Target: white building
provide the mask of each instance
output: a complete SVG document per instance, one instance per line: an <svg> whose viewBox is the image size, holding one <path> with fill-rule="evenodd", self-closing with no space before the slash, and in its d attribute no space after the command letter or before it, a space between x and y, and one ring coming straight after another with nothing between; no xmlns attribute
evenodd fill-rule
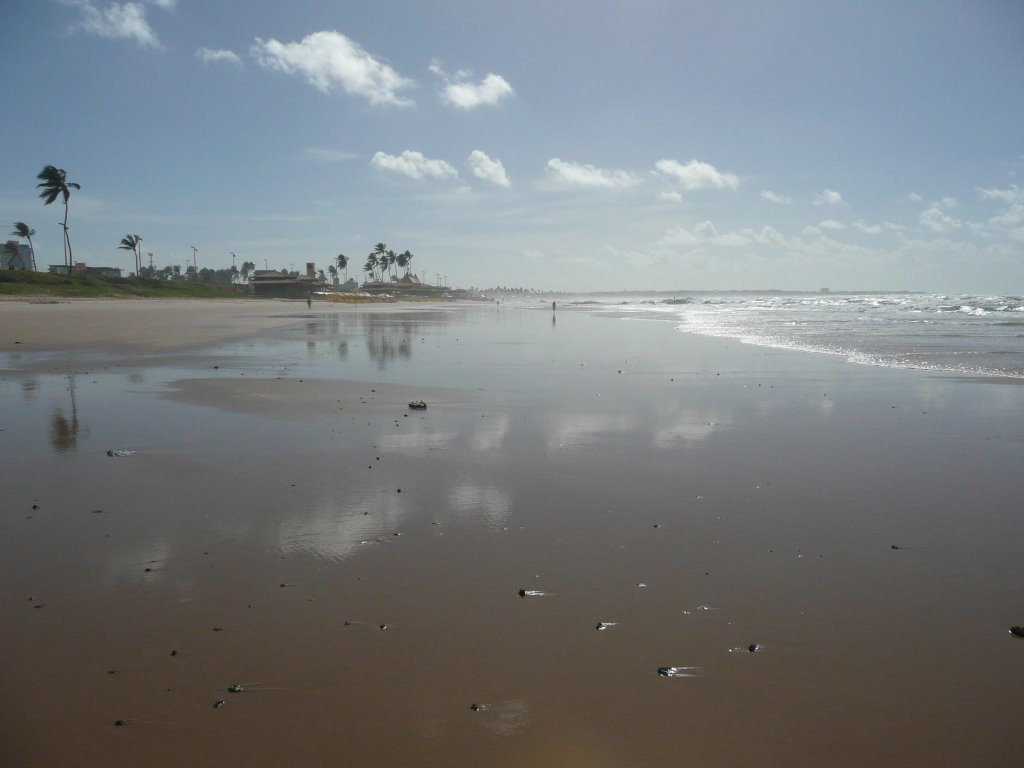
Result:
<svg viewBox="0 0 1024 768"><path fill-rule="evenodd" d="M0 269L6 270L13 269L34 270L34 266L29 245L10 240L0 246Z"/></svg>

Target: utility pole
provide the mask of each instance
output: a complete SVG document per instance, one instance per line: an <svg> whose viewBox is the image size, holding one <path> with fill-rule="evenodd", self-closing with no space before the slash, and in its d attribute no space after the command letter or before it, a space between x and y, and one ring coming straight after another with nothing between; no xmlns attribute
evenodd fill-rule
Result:
<svg viewBox="0 0 1024 768"><path fill-rule="evenodd" d="M197 273L198 271L196 255L197 253L197 248L194 246L190 246L193 251L193 266Z"/></svg>
<svg viewBox="0 0 1024 768"><path fill-rule="evenodd" d="M153 254L152 252L148 252L149 263L149 267L152 274L153 266Z"/></svg>

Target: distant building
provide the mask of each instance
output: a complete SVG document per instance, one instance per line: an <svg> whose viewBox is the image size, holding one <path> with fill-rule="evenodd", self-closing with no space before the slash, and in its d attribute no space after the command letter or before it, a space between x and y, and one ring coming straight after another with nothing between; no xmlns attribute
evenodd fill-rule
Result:
<svg viewBox="0 0 1024 768"><path fill-rule="evenodd" d="M292 275L285 271L269 270L256 270L250 280L250 291L257 296L281 298L304 298L311 294L319 284L310 274L313 270L313 264L309 263L307 267L307 276Z"/></svg>
<svg viewBox="0 0 1024 768"><path fill-rule="evenodd" d="M89 276L118 279L122 277L122 272L121 268L108 267L90 267L82 262L77 262L70 268L66 265L49 265L48 272L52 274L63 275L69 275Z"/></svg>
<svg viewBox="0 0 1024 768"><path fill-rule="evenodd" d="M367 282L363 284L362 289L366 293L377 294L401 295L416 296L440 296L449 292L441 286L435 286L422 283L416 274L408 273L397 280Z"/></svg>
<svg viewBox="0 0 1024 768"><path fill-rule="evenodd" d="M0 269L6 270L13 269L32 270L33 266L31 251L28 245L13 240L9 240L0 247Z"/></svg>

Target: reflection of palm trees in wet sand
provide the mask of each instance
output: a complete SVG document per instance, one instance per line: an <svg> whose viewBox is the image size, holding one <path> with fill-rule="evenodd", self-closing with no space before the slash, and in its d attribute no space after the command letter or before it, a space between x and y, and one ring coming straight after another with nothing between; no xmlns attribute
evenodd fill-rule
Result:
<svg viewBox="0 0 1024 768"><path fill-rule="evenodd" d="M69 382L70 410L71 414L69 420L64 414L60 407L55 409L51 422L51 442L55 451L59 453L66 453L73 450L77 447L77 440L81 431L77 413L74 376L72 375L67 378Z"/></svg>

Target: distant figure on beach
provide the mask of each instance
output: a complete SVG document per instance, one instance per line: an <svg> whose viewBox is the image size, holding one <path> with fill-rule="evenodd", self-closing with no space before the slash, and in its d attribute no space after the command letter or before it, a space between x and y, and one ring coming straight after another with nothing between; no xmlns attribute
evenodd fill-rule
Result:
<svg viewBox="0 0 1024 768"><path fill-rule="evenodd" d="M554 300L552 303L552 311L555 312L556 310L556 303Z"/></svg>
<svg viewBox="0 0 1024 768"><path fill-rule="evenodd" d="M311 309L311 295L307 295L307 308Z"/></svg>

